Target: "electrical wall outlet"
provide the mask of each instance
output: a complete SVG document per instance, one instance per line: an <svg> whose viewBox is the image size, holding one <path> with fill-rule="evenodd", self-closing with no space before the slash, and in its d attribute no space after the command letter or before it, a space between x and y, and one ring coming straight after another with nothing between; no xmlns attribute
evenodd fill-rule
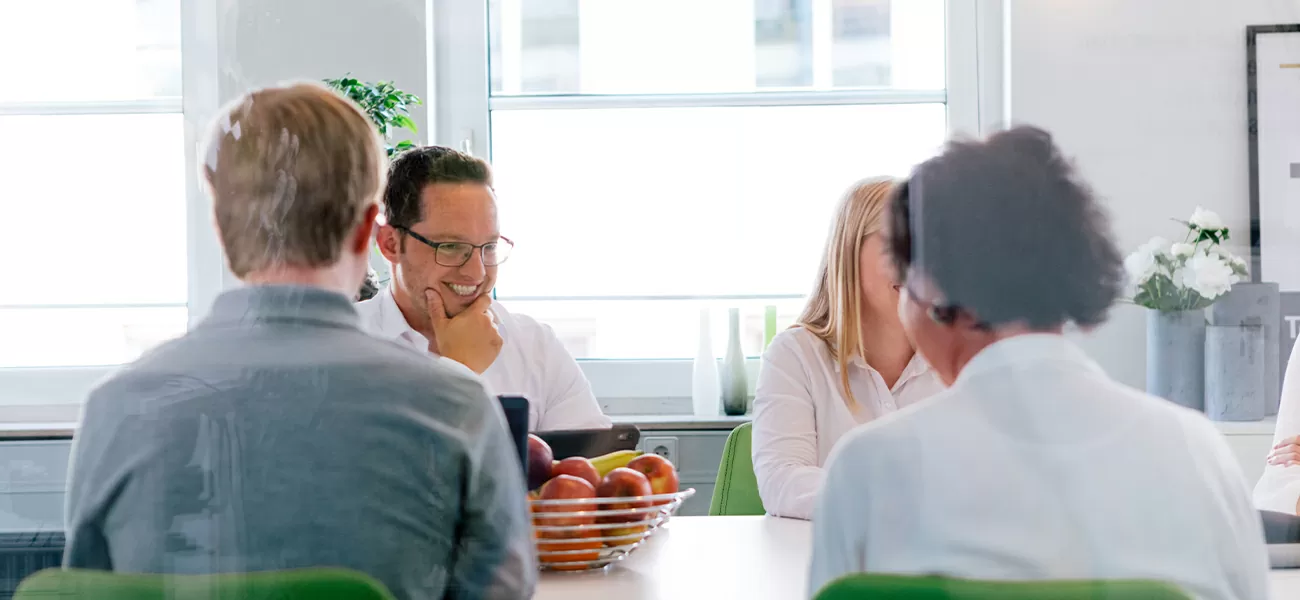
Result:
<svg viewBox="0 0 1300 600"><path fill-rule="evenodd" d="M678 459L678 438L674 436L651 436L642 438L642 451L646 453L651 453L659 455L677 465Z"/></svg>

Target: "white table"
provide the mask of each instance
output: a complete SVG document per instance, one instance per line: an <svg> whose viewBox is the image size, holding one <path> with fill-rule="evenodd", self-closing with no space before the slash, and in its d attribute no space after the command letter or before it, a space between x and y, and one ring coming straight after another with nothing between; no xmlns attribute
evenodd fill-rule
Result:
<svg viewBox="0 0 1300 600"><path fill-rule="evenodd" d="M674 517L663 531L657 531L647 543L626 559L602 572L542 573L534 600L680 600L696 598L717 600L734 598L795 600L804 597L807 567L810 557L810 531L809 522L769 517Z"/></svg>
<svg viewBox="0 0 1300 600"><path fill-rule="evenodd" d="M565 573L542 573L535 600L682 600L687 598L773 600L791 600L805 597L806 571L810 556L810 528L808 522L768 517L675 517L645 545L625 560L601 572ZM1295 600L1300 598L1300 570L1274 570L1272 574L1271 600Z"/></svg>

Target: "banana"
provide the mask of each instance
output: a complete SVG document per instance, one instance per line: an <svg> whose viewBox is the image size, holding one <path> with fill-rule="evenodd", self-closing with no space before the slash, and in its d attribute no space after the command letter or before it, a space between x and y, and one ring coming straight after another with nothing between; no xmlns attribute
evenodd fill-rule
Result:
<svg viewBox="0 0 1300 600"><path fill-rule="evenodd" d="M598 457L589 460L596 468L600 476L603 477L611 471L617 468L626 466L629 462L644 453L639 451L631 450L614 451Z"/></svg>

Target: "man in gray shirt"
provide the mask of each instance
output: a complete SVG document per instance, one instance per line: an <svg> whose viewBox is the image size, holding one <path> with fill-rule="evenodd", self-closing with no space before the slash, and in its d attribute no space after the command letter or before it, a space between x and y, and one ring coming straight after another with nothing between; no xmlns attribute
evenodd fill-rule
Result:
<svg viewBox="0 0 1300 600"><path fill-rule="evenodd" d="M157 348L102 383L88 398L74 445L68 494L66 566L143 573L218 573L327 566L351 568L375 576L399 598L530 598L537 577L522 470L498 404L470 372L365 334L350 300L365 276L370 236L383 183L383 152L373 128L354 105L320 86L302 84L253 92L229 106L215 128L203 174L213 194L216 221L231 269L247 286L221 295L207 318L182 337ZM492 349L467 347L458 351L487 353Z"/></svg>

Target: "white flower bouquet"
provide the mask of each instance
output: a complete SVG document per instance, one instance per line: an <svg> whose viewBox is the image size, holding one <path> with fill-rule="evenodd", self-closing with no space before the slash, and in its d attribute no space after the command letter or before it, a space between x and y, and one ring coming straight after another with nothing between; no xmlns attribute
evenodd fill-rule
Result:
<svg viewBox="0 0 1300 600"><path fill-rule="evenodd" d="M1124 262L1129 279L1130 292L1133 303L1155 310L1170 312L1204 309L1230 290L1234 284L1245 279L1248 274L1245 261L1225 250L1221 244L1229 239L1229 231L1216 213L1198 207L1188 221L1180 221L1188 230L1183 241L1175 243L1156 236L1127 257Z"/></svg>

